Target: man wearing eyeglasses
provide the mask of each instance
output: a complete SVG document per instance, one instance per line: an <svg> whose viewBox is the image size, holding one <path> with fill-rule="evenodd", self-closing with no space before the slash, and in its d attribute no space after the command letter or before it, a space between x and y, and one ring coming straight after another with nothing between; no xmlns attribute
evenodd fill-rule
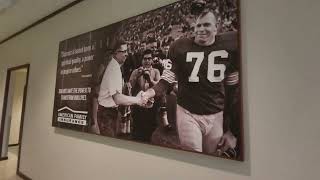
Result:
<svg viewBox="0 0 320 180"><path fill-rule="evenodd" d="M143 52L142 66L134 70L131 75L129 80L131 85L133 89L133 95L140 91L145 91L150 88L154 86L160 79L160 74L159 70L152 67L153 56L152 55L152 50L148 49ZM133 111L133 139L141 141L149 142L152 134L157 127L156 118L158 105L152 105L154 106L149 108L145 108L134 106Z"/></svg>
<svg viewBox="0 0 320 180"><path fill-rule="evenodd" d="M100 130L100 134L107 136L115 137L116 133L118 114L118 106L121 105L127 106L130 105L144 105L145 103L141 98L140 92L135 97L122 94L123 85L124 83L121 71L121 67L127 58L128 54L127 50L128 48L126 42L118 40L113 44L111 48L112 52L111 59L106 68L103 75L100 87L98 99L98 113L97 111L98 125Z"/></svg>

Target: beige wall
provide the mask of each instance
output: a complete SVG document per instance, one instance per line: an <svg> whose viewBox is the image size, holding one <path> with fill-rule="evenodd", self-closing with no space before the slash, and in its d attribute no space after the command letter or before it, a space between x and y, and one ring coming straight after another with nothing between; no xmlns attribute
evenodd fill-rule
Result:
<svg viewBox="0 0 320 180"><path fill-rule="evenodd" d="M14 73L10 74L10 80L8 88L7 101L6 108L4 111L6 112L4 121L1 120L1 125L2 123L4 124L3 136L2 149L1 153L1 157L7 157L8 155L8 145L9 141L10 127L12 116L11 112L12 112L13 103L14 87L15 83L16 75L17 74Z"/></svg>
<svg viewBox="0 0 320 180"><path fill-rule="evenodd" d="M121 0L87 0L82 3L11 40L0 46L0 72L1 92L4 87L5 71L7 67L30 62L30 80L26 108L21 161L21 171L36 180L107 179L172 179L176 180L199 179L246 180L284 180L319 179L318 171L320 167L320 157L316 154L320 153L320 125L319 116L320 98L319 94L320 88L318 75L320 64L319 55L319 31L320 1L316 0L241 0L242 15L242 44L244 117L245 139L245 162L238 162L146 145L60 129L56 129L51 126L58 50L59 41L93 30L111 23L169 3L174 0L141 0L137 1ZM3 92L0 98L2 107Z"/></svg>
<svg viewBox="0 0 320 180"><path fill-rule="evenodd" d="M19 142L19 134L21 118L22 108L23 97L25 82L26 84L26 77L27 73L23 71L15 71L11 73L15 73L14 90L13 97L12 110L11 117L12 117L11 121L10 130L9 140L9 144L18 144Z"/></svg>

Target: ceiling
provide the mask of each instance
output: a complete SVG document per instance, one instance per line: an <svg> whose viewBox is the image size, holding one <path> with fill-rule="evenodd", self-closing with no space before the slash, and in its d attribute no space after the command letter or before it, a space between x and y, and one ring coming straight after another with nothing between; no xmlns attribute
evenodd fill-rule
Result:
<svg viewBox="0 0 320 180"><path fill-rule="evenodd" d="M0 42L5 39L28 26L34 23L42 18L47 16L57 10L76 0L0 0Z"/></svg>

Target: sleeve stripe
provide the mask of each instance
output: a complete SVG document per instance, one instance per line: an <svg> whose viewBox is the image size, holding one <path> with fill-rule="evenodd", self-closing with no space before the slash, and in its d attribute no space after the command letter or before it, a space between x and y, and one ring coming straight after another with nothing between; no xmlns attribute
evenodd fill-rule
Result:
<svg viewBox="0 0 320 180"><path fill-rule="evenodd" d="M230 74L226 77L226 82L225 80L226 85L235 85L239 83L239 72L237 71L235 72L234 72Z"/></svg>
<svg viewBox="0 0 320 180"><path fill-rule="evenodd" d="M164 70L162 75L161 78L162 79L170 83L174 83L176 78L175 74L171 71L169 70Z"/></svg>
<svg viewBox="0 0 320 180"><path fill-rule="evenodd" d="M171 78L167 78L163 77L161 79L166 81L171 84L172 83L177 82L173 79Z"/></svg>
<svg viewBox="0 0 320 180"><path fill-rule="evenodd" d="M230 78L234 77L238 77L239 76L239 72L235 72L230 74L226 77L229 78L230 76Z"/></svg>
<svg viewBox="0 0 320 180"><path fill-rule="evenodd" d="M227 84L229 82L239 81L239 72L235 72L233 73L232 73L228 75L227 74L226 80Z"/></svg>
<svg viewBox="0 0 320 180"><path fill-rule="evenodd" d="M229 76L226 80L226 81L230 81L239 80L239 77L235 77L229 78Z"/></svg>
<svg viewBox="0 0 320 180"><path fill-rule="evenodd" d="M231 79L226 79L226 82L235 81L239 81L239 78L229 78Z"/></svg>
<svg viewBox="0 0 320 180"><path fill-rule="evenodd" d="M175 77L175 74L171 73L163 73L162 76L173 77Z"/></svg>
<svg viewBox="0 0 320 180"><path fill-rule="evenodd" d="M161 78L169 78L172 79L170 78L175 79L175 76L170 76L162 75Z"/></svg>
<svg viewBox="0 0 320 180"><path fill-rule="evenodd" d="M235 85L239 83L239 80L237 79L238 80L226 81L226 85Z"/></svg>
<svg viewBox="0 0 320 180"><path fill-rule="evenodd" d="M166 69L166 70L163 71L163 75L168 75L175 76L175 74L171 71Z"/></svg>
<svg viewBox="0 0 320 180"><path fill-rule="evenodd" d="M176 77L173 75L162 75L161 77L174 78Z"/></svg>

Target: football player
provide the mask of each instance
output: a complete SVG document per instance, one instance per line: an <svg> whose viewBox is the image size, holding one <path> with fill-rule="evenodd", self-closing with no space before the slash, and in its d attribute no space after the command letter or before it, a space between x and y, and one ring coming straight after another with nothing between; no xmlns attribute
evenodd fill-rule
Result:
<svg viewBox="0 0 320 180"><path fill-rule="evenodd" d="M182 149L210 154L219 155L225 151L236 147L236 139L230 131L224 130L223 125L226 92L225 90L226 86L236 86L239 81L239 74L237 66L238 57L236 48L232 47L228 47L231 41L225 42L217 36L217 20L213 12L209 10L204 10L197 16L195 30L195 37L180 39L174 42L170 47L168 56L172 64L165 69L158 84L141 95L146 99L161 95L171 90L173 83L178 81L177 105L177 129Z"/></svg>

